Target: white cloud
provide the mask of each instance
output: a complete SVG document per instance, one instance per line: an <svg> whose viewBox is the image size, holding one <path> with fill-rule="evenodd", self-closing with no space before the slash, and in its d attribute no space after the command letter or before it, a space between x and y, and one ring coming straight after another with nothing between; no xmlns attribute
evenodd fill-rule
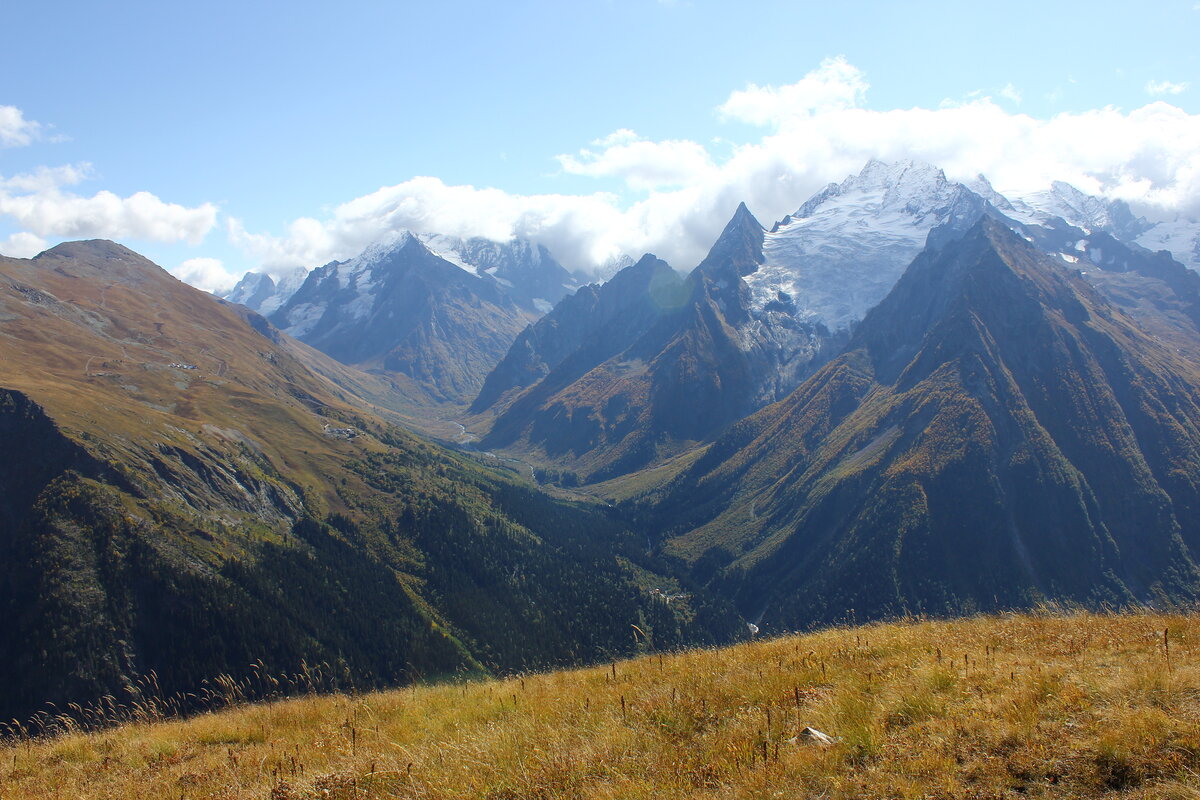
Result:
<svg viewBox="0 0 1200 800"><path fill-rule="evenodd" d="M625 128L616 130L607 136L592 141L591 144L595 146L607 148L631 143L643 140L635 131Z"/></svg>
<svg viewBox="0 0 1200 800"><path fill-rule="evenodd" d="M177 267L169 271L181 280L201 290L219 294L229 291L237 283L237 278L226 271L221 260L207 257L198 257L185 260Z"/></svg>
<svg viewBox="0 0 1200 800"><path fill-rule="evenodd" d="M218 209L209 202L193 208L166 202L148 192L138 192L123 198L105 189L87 197L64 189L76 185L91 177L91 167L85 163L51 168L43 167L33 172L0 179L0 215L9 217L26 232L43 237L64 238L130 238L161 242L186 242L197 245L215 224Z"/></svg>
<svg viewBox="0 0 1200 800"><path fill-rule="evenodd" d="M1145 90L1150 96L1155 96L1178 95L1187 90L1191 84L1184 82L1157 81L1151 80L1146 83Z"/></svg>
<svg viewBox="0 0 1200 800"><path fill-rule="evenodd" d="M618 232L624 215L613 195L512 195L497 189L447 185L435 177L418 177L394 186L389 186L336 207L328 220L301 218L291 224L285 236L249 233L239 220L231 219L228 226L231 240L258 261L269 275L297 266L313 266L353 256L366 247L396 231L435 232L464 237L481 236L501 241L517 236L542 242L561 259L589 267L627 250Z"/></svg>
<svg viewBox="0 0 1200 800"><path fill-rule="evenodd" d="M0 217L8 217L22 230L0 243L0 251L12 255L32 255L48 246L47 238L62 239L96 237L137 239L160 242L185 242L197 245L216 223L217 207L208 203L193 207L165 202L151 193L142 191L123 198L105 189L88 196L67 190L94 177L91 165L85 162L52 167L41 166L30 172L6 177L0 174ZM48 126L25 118L21 110L12 106L0 106L0 147L24 146L47 135Z"/></svg>
<svg viewBox="0 0 1200 800"><path fill-rule="evenodd" d="M724 117L763 126L767 132L750 142L732 146L727 138L711 148L688 140L649 141L624 128L596 141L578 155L558 157L564 170L577 174L619 178L646 194L630 204L606 192L587 195L513 195L498 189L447 185L433 177L413 178L340 205L325 219L301 218L280 236L246 232L235 220L230 225L231 238L267 268L313 266L354 255L367 245L399 229L504 239L518 235L544 244L571 268L593 269L616 255L654 252L682 270L696 265L741 200L767 225L800 206L815 191L860 169L868 159L917 158L942 166L953 179L985 173L1000 190L1033 191L1062 179L1085 191L1125 199L1146 210L1200 215L1200 117L1161 101L1127 112L1112 107L1040 118L1008 111L986 96L932 108L874 110L864 107L868 84L864 73L842 58L828 59L794 85L750 88L733 93L718 110Z"/></svg>
<svg viewBox="0 0 1200 800"><path fill-rule="evenodd" d="M715 167L707 150L696 142L684 140L670 140L658 142L644 140L631 131L623 129L593 143L603 148L599 153L587 148L580 150L579 156L561 155L556 157L565 172L594 177L619 177L635 190L650 190L668 186L678 186L694 183Z"/></svg>
<svg viewBox="0 0 1200 800"><path fill-rule="evenodd" d="M83 163L53 167L42 166L29 173L17 174L10 178L0 177L0 192L17 193L36 193L51 192L65 186L76 185L91 177L93 173L92 166L88 163Z"/></svg>
<svg viewBox="0 0 1200 800"><path fill-rule="evenodd" d="M999 93L1001 97L1019 105L1022 100L1022 93L1010 82L1003 87Z"/></svg>
<svg viewBox="0 0 1200 800"><path fill-rule="evenodd" d="M27 146L42 135L44 126L35 121L25 119L22 110L13 106L0 105L0 147L8 147Z"/></svg>
<svg viewBox="0 0 1200 800"><path fill-rule="evenodd" d="M796 83L779 87L750 85L744 90L734 92L718 110L724 117L760 125L798 116L804 116L858 106L862 102L869 87L863 72L847 62L843 56L823 60L817 69L809 73Z"/></svg>
<svg viewBox="0 0 1200 800"><path fill-rule="evenodd" d="M0 240L0 254L15 258L31 258L49 248L49 242L32 234L22 232L18 232L4 240Z"/></svg>

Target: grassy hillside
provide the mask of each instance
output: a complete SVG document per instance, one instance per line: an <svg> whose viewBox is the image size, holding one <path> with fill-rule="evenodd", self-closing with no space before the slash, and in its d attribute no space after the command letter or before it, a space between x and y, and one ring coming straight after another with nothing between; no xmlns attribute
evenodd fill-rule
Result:
<svg viewBox="0 0 1200 800"><path fill-rule="evenodd" d="M920 797L1197 797L1200 765L1200 616L1082 614L1069 616L1011 616L842 628L733 647L642 658L605 667L459 685L448 684L375 694L308 697L234 709L184 721L132 724L100 733L12 743L0 750L1 797L442 798ZM836 738L827 746L796 737L808 725Z"/></svg>
<svg viewBox="0 0 1200 800"><path fill-rule="evenodd" d="M0 719L25 718L50 704L87 706L108 694L127 701L154 675L163 692L193 699L218 674L251 677L251 663L274 675L326 663L344 685L378 688L434 676L591 663L636 652L629 625L636 624L663 646L730 641L745 628L723 602L711 605L696 591L686 603L666 605L648 590L670 584L645 554L644 538L626 530L599 506L558 502L513 479L404 431L372 407L390 391L369 375L356 377L250 315L193 289L126 248L103 241L63 244L32 259L0 259L0 569Z"/></svg>

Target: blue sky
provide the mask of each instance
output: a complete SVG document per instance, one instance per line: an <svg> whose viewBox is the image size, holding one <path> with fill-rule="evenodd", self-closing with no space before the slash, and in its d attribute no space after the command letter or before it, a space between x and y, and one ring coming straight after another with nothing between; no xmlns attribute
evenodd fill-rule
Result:
<svg viewBox="0 0 1200 800"><path fill-rule="evenodd" d="M121 241L198 284L212 287L249 269L277 270L343 258L397 226L492 236L526 235L545 242L573 267L593 268L620 253L653 250L688 269L743 198L765 223L797 207L818 187L858 169L867 157L918 157L941 164L953 177L983 171L1002 189L1032 189L1055 178L1132 202L1157 215L1200 212L1200 74L1195 47L1200 7L1194 0L1155 3L767 2L735 5L701 0L612 0L608 2L181 4L134 2L89 3L9 3L0 48L0 252L24 256L64 239L97 236Z"/></svg>

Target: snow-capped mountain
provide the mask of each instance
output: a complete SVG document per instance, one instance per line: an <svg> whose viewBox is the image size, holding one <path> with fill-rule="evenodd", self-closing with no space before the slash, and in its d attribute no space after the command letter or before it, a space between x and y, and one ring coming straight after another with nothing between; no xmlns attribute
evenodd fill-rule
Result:
<svg viewBox="0 0 1200 800"><path fill-rule="evenodd" d="M1134 241L1141 246L1153 251L1165 250L1171 253L1173 258L1196 272L1200 272L1200 221L1178 217L1172 220L1156 222L1138 235Z"/></svg>
<svg viewBox="0 0 1200 800"><path fill-rule="evenodd" d="M222 296L225 300L245 306L265 316L270 315L292 295L303 283L309 271L301 267L296 267L279 273L274 276L258 272L247 272L234 288Z"/></svg>
<svg viewBox="0 0 1200 800"><path fill-rule="evenodd" d="M924 247L930 230L936 226L967 227L979 217L982 198L961 184L948 181L941 170L931 165L910 161L887 164L872 159L859 174L825 188L764 235L762 265L744 278L751 292L750 311L759 317L774 309L786 309L797 322L823 326L833 334L856 323L890 291L904 269Z"/></svg>
<svg viewBox="0 0 1200 800"><path fill-rule="evenodd" d="M478 237L466 239L439 234L416 234L417 238L432 252L449 262L482 279L493 281L520 306L539 314L548 313L560 299L576 290L581 284L579 278L562 266L544 246L520 239L498 242Z"/></svg>
<svg viewBox="0 0 1200 800"><path fill-rule="evenodd" d="M1050 224L1055 217L1089 233L1093 230L1102 230L1127 241L1134 241L1152 225L1143 218L1135 217L1126 202L1090 196L1063 181L1055 181L1048 190L1000 199L987 198L1008 217L1022 223L1043 226Z"/></svg>
<svg viewBox="0 0 1200 800"><path fill-rule="evenodd" d="M510 353L503 363L562 364L548 372L524 369L489 378L488 385L504 384L504 400L481 394L471 409L497 416L485 446L531 448L598 479L640 467L711 436L747 414L788 394L845 346L869 310L881 302L920 253L958 238L985 216L993 217L1066 265L1074 265L1118 304L1167 336L1176 319L1187 325L1200 305L1200 292L1182 266L1121 240L1149 236L1156 228L1134 217L1124 203L1092 198L1060 182L1045 192L1009 201L980 176L968 184L951 181L936 166L910 161L888 164L871 160L858 175L828 186L767 231L743 204L685 285L686 301L665 311L654 324L618 350L590 347L548 358L534 334L519 343L528 352ZM582 328L599 327L584 320L574 320Z"/></svg>
<svg viewBox="0 0 1200 800"><path fill-rule="evenodd" d="M575 291L581 284L580 280L556 260L544 246L520 239L498 242L478 237L466 239L435 233L414 234L404 231L379 241L371 247L384 247L406 236L412 236L441 258L470 274L492 283L519 306L537 315L545 314L563 297ZM258 272L249 272L222 298L248 307L266 316L271 315L301 287L310 270L298 267L272 276Z"/></svg>
<svg viewBox="0 0 1200 800"><path fill-rule="evenodd" d="M431 250L421 237L405 232L388 241L374 244L357 257L341 262L333 262L310 272L303 285L269 317L281 329L344 363L400 377L434 402L466 403L475 395L487 373L498 363L520 331L540 314L519 305L491 273L482 277L457 258L454 262ZM458 254L446 248L444 254Z"/></svg>
<svg viewBox="0 0 1200 800"><path fill-rule="evenodd" d="M618 350L584 346L543 377L530 369L503 376L509 388L502 403L482 395L472 407L477 413L491 409L497 416L485 447L532 447L598 479L639 468L692 442L705 440L745 415L786 395L840 349L867 311L886 296L910 262L924 248L932 230L966 230L986 211L986 201L963 185L948 181L938 168L914 162L891 164L872 161L857 175L827 187L767 231L742 204L704 260L691 273L681 291L685 301L667 307L656 322ZM504 361L546 361L539 352L510 354ZM514 384L514 374L532 381L523 388ZM519 343L527 350L536 337Z"/></svg>
<svg viewBox="0 0 1200 800"><path fill-rule="evenodd" d="M1135 215L1124 201L1107 199L1085 194L1067 183L1055 180L1050 189L1007 198L997 194L980 193L1007 217L1027 225L1054 227L1056 217L1089 235L1094 231L1103 231L1127 243L1133 243L1154 252L1165 250L1171 253L1172 258L1193 270L1200 272L1200 222L1179 217L1170 220L1153 222Z"/></svg>
<svg viewBox="0 0 1200 800"><path fill-rule="evenodd" d="M844 351L779 402L739 421L688 464L667 487L643 525L669 539L663 551L694 559L732 585L742 613L784 629L834 620L848 608L878 616L904 610L1004 609L1053 592L1090 602L1103 595L1142 599L1175 589L1192 598L1200 585L1194 554L1200 551L1200 525L1192 512L1200 498L1197 471L1186 466L1200 449L1200 389L1193 360L1119 310L1085 279L1097 266L1080 252L1077 268L1042 250L1037 231L1014 233L1009 223L989 213L958 238L936 242L913 260L884 300L864 316ZM1133 249L1098 230L1105 254L1125 246L1134 271L1166 260L1189 278L1200 278L1164 256Z"/></svg>

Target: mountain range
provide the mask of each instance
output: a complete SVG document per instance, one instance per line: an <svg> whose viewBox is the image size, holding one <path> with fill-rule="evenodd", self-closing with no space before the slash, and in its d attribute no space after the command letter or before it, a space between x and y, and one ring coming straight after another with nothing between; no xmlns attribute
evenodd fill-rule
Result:
<svg viewBox="0 0 1200 800"><path fill-rule="evenodd" d="M579 281L542 247L519 239L504 244L483 239L403 232L373 245L352 260L330 263L309 272L298 269L285 273L278 283L266 274L248 273L225 298L260 312L281 329L341 362L391 379L400 406L465 405L477 394L485 376L497 363L523 328L577 287Z"/></svg>
<svg viewBox="0 0 1200 800"><path fill-rule="evenodd" d="M846 345L856 326L893 288L904 271L930 240L957 236L986 214L1002 219L1068 263L1102 252L1101 237L1114 241L1109 257L1128 252L1156 228L1133 215L1124 203L1091 198L1060 182L1043 193L1009 202L980 177L966 184L949 181L937 167L910 161L888 164L871 160L859 174L826 188L766 230L742 204L702 263L686 277L670 303L660 304L652 325L643 314L606 340L599 325L576 318L588 310L574 306L554 310L526 332L487 380L471 409L485 447L508 449L566 467L592 483L640 469L709 441L737 419L784 397ZM1136 283L1127 303L1145 305L1151 295L1144 269L1117 280L1107 268L1096 272L1115 295L1117 282ZM570 315L574 329L589 332L586 347L562 344L563 318ZM608 306L630 301L627 288L597 288ZM1192 274L1174 263L1175 287L1187 295ZM1156 294L1167 305L1182 302L1171 288Z"/></svg>
<svg viewBox="0 0 1200 800"><path fill-rule="evenodd" d="M668 488L653 512L672 551L718 571L745 613L786 627L845 618L851 609L868 618L909 613L954 613L1024 606L1048 599L1118 605L1164 598L1193 598L1200 584L1195 558L1200 539L1195 517L1200 460L1200 393L1195 363L1166 346L1095 289L1081 274L1027 242L1003 223L985 216L961 238L922 251L887 297L867 314L844 351L783 400L737 424Z"/></svg>
<svg viewBox="0 0 1200 800"><path fill-rule="evenodd" d="M1099 605L1192 603L1200 592L1200 368L1200 278L1185 246L1190 223L1146 223L1122 203L1091 198L1060 182L1041 194L1004 198L982 178L956 183L930 164L872 162L767 228L741 204L704 259L684 276L650 253L600 283L580 283L541 246L401 232L349 259L273 278L249 275L225 301L191 289L135 253L110 242L65 243L29 260L0 258L0 420L10 452L0 477L0 651L0 718L135 689L147 675L183 695L219 675L323 663L353 685L387 684L458 671L501 671L598 659L640 648L726 641L762 626L765 631L909 613L944 614L1028 606L1047 600ZM481 440L449 448L414 433L457 422Z"/></svg>

